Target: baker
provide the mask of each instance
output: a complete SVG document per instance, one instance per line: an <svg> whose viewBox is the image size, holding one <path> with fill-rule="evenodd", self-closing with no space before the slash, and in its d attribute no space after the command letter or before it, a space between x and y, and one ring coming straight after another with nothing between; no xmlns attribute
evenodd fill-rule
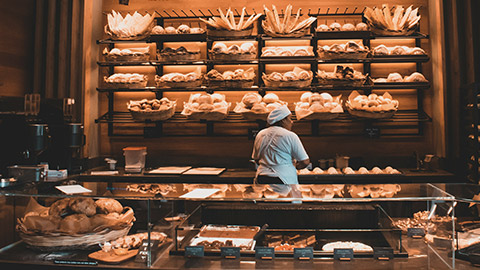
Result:
<svg viewBox="0 0 480 270"><path fill-rule="evenodd" d="M302 169L306 167L310 164L309 158L299 138L295 133L291 131L293 123L291 117L291 113L287 106L283 105L275 109L269 114L267 119L268 127L260 131L257 135L255 139L252 156L258 166L254 182L261 184L282 184L293 185L298 184L297 169Z"/></svg>

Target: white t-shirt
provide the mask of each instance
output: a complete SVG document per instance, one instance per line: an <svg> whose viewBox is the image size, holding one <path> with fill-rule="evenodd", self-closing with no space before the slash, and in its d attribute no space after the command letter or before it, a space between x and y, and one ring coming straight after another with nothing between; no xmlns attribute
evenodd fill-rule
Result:
<svg viewBox="0 0 480 270"><path fill-rule="evenodd" d="M257 135L254 144L252 156L253 160L259 160L259 166L257 170L257 175L265 175L275 177L279 177L286 184L298 184L298 179L296 169L293 164L292 159L299 161L305 160L309 158L298 136L294 133L282 127L276 126L272 126L262 130Z"/></svg>

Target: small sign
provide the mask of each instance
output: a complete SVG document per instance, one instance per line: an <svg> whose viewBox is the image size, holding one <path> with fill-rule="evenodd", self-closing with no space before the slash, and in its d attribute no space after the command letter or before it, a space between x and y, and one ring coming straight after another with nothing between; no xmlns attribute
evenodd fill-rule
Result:
<svg viewBox="0 0 480 270"><path fill-rule="evenodd" d="M386 247L374 247L374 259L381 260L390 260L394 258L394 253L392 248Z"/></svg>
<svg viewBox="0 0 480 270"><path fill-rule="evenodd" d="M148 239L144 239L141 245L135 258L136 263L137 262L146 262L148 258ZM151 254L152 258L151 259L153 262L157 253L158 247L160 243L159 240L150 240Z"/></svg>
<svg viewBox="0 0 480 270"><path fill-rule="evenodd" d="M433 240L435 246L440 249L451 249L452 247L452 239L441 238L439 237L434 237Z"/></svg>
<svg viewBox="0 0 480 270"><path fill-rule="evenodd" d="M407 236L414 238L421 238L425 236L425 229L423 228L408 228L407 232Z"/></svg>
<svg viewBox="0 0 480 270"><path fill-rule="evenodd" d="M204 246L188 246L186 247L185 248L185 257L204 257Z"/></svg>
<svg viewBox="0 0 480 270"><path fill-rule="evenodd" d="M99 264L95 261L84 261L66 260L54 260L53 262L56 264L61 264L78 265L86 265L95 266Z"/></svg>
<svg viewBox="0 0 480 270"><path fill-rule="evenodd" d="M268 260L272 260L275 256L274 248L272 247L256 247L255 250L255 256L257 259Z"/></svg>
<svg viewBox="0 0 480 270"><path fill-rule="evenodd" d="M348 261L352 260L354 257L354 253L352 248L335 248L334 251L334 258L335 260Z"/></svg>
<svg viewBox="0 0 480 270"><path fill-rule="evenodd" d="M240 248L238 247L221 247L221 257L225 259L236 259L240 258Z"/></svg>
<svg viewBox="0 0 480 270"><path fill-rule="evenodd" d="M380 136L380 129L378 128L372 127L368 127L370 128L365 128L365 133L367 137L372 138L379 138Z"/></svg>
<svg viewBox="0 0 480 270"><path fill-rule="evenodd" d="M294 248L294 258L300 260L308 260L313 259L313 248L311 247L307 247L303 248Z"/></svg>

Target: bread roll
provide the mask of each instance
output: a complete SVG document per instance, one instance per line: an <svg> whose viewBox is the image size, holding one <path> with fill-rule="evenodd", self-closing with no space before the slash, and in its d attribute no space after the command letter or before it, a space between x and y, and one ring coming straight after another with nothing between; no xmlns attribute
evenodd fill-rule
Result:
<svg viewBox="0 0 480 270"><path fill-rule="evenodd" d="M273 93L269 93L267 94L263 97L263 101L268 104L270 103L274 103L278 101L279 101L279 97L275 94Z"/></svg>
<svg viewBox="0 0 480 270"><path fill-rule="evenodd" d="M51 205L49 211L49 215L52 216L60 217L65 215L67 214L69 210L68 207L70 200L70 198L66 198L58 200Z"/></svg>
<svg viewBox="0 0 480 270"><path fill-rule="evenodd" d="M78 214L84 214L87 216L91 216L95 215L97 211L97 207L93 199L89 198L74 198L70 200L69 205L70 210Z"/></svg>
<svg viewBox="0 0 480 270"><path fill-rule="evenodd" d="M116 213L120 213L123 211L123 207L120 202L114 199L103 198L96 201L95 202L97 213L103 214Z"/></svg>
<svg viewBox="0 0 480 270"><path fill-rule="evenodd" d="M91 226L90 219L84 214L74 214L66 217L60 222L59 230L62 232L69 234L85 233L89 231L90 231Z"/></svg>
<svg viewBox="0 0 480 270"><path fill-rule="evenodd" d="M25 218L23 223L27 229L28 231L32 231L49 232L56 231L58 227L58 223L56 223L54 219L51 219L47 217L36 216L30 215Z"/></svg>

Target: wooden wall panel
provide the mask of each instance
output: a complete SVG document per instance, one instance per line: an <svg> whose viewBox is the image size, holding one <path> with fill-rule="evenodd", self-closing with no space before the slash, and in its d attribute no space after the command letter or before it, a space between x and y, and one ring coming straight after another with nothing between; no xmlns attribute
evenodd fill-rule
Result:
<svg viewBox="0 0 480 270"><path fill-rule="evenodd" d="M21 96L32 91L33 79L32 73L33 69L34 36L35 8L35 0L20 0L18 1L3 1L0 13L0 32L2 36L0 40L0 95L5 96Z"/></svg>
<svg viewBox="0 0 480 270"><path fill-rule="evenodd" d="M126 146L139 145L146 145L148 149L147 163L151 165L198 165L240 167L248 166L253 142L245 137L168 137L152 139L146 139L134 137L117 138L107 137L107 125L100 125L100 154L122 158L122 148ZM371 139L362 136L316 137L301 137L312 161L322 158L333 158L337 153L372 160L398 160L394 157L412 157L415 150L422 154L436 152L432 138L436 136L432 131L432 123L426 123L423 137L402 137ZM273 4L283 9L290 1L225 1L221 2L191 0L167 1L131 1L128 6L120 5L115 0L104 0L102 12L107 13L113 9L117 11L146 11L179 9L186 6L193 6L197 9L215 9L220 6L224 8L246 6L261 12L263 4L269 5ZM364 6L377 6L384 3L420 6L422 32L429 33L429 19L428 0L416 0L380 1L369 0L361 2L360 10ZM298 1L294 3L294 8L302 7L304 10L321 8L324 12L327 8L343 10L348 7L352 11L355 7L350 0L340 0L336 1ZM388 65L384 64L372 64L372 77L387 76L389 72L399 72L403 75L409 75L415 69L413 64ZM400 109L417 109L416 90L390 91L400 102ZM130 99L153 98L153 93L139 93L133 94L123 93L117 95L115 109L126 111L125 103ZM337 124L325 123L320 126L320 133L327 133L331 130L350 132L362 130L360 124ZM178 124L165 127L172 130L183 129L185 133L203 132L205 125L186 125ZM280 92L279 97L288 102L290 109L294 109L294 102L298 102L301 92ZM165 96L177 100L177 111L181 111L183 102L188 99L189 93L166 92ZM144 125L115 125L125 134L142 132ZM424 109L428 112L432 112L432 93L439 90L433 88L425 91ZM389 46L396 44L413 46L413 41L398 40L394 41L376 40L371 45L385 44ZM231 125L217 125L218 129L222 128L227 133L235 134L243 127L245 132L248 125L239 127ZM227 95L228 101L234 103L240 101L244 93L230 91ZM310 128L308 123L297 123L293 129L300 134ZM428 79L433 80L431 62L424 65L424 74ZM102 94L99 101L100 113L106 112L107 100ZM422 41L422 47L430 54L431 50L430 41ZM338 91L331 94L343 94L344 100L350 91ZM143 69L149 76L154 76L154 69ZM132 72L132 68L116 68L117 71ZM285 68L272 65L266 68L272 70ZM333 69L334 65L322 65L328 70ZM177 67L169 67L171 71L181 69ZM357 64L355 68L361 70L362 66ZM434 120L443 123L443 118ZM150 45L153 53L155 45ZM375 91L381 94L385 90ZM105 68L100 74L105 74ZM106 19L103 14L104 24ZM154 84L151 79L149 84Z"/></svg>

